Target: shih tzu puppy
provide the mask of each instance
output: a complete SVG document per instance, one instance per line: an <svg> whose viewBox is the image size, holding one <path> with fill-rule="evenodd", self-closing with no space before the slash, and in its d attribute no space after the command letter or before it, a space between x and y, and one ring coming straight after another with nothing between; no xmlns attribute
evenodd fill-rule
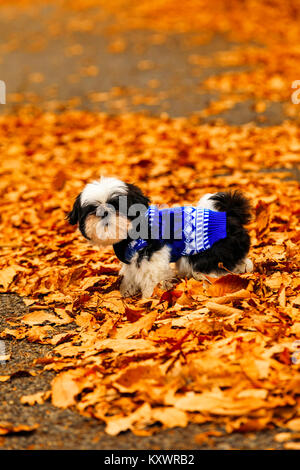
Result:
<svg viewBox="0 0 300 470"><path fill-rule="evenodd" d="M215 278L226 274L226 270L236 273L252 272L253 266L251 261L247 256L250 246L250 238L245 226L250 220L250 203L240 191L222 192L204 195L196 206L190 206L163 208L151 205L149 200L138 187L111 177L101 177L100 180L87 184L77 197L72 210L67 217L72 226L78 223L80 232L91 243L98 246L112 245L116 255L122 263L120 273L123 277L121 283L121 292L124 297L131 296L141 292L143 297L150 297L156 285L162 282L165 287L175 276L202 279L207 275ZM175 273L173 267L175 262Z"/></svg>

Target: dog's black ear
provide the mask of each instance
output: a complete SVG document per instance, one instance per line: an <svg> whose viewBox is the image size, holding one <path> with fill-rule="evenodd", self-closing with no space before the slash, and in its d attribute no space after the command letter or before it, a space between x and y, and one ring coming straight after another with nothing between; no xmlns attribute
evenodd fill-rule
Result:
<svg viewBox="0 0 300 470"><path fill-rule="evenodd" d="M81 206L80 201L81 192L77 197L75 201L73 206L72 211L69 212L66 218L68 218L67 219L71 225L75 225L79 220Z"/></svg>

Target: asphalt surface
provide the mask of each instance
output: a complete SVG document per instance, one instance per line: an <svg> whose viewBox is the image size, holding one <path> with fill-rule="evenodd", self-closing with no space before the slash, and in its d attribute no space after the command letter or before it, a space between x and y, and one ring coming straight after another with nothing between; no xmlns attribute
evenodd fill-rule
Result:
<svg viewBox="0 0 300 470"><path fill-rule="evenodd" d="M128 111L140 111L155 115L167 112L171 117L196 115L214 99L218 98L218 93L207 93L201 87L201 82L209 76L224 72L224 68L202 68L193 64L189 57L197 54L207 56L214 52L229 50L235 45L221 37L215 37L207 44L196 44L192 34L157 35L150 31L133 31L120 34L109 31L110 19L105 17L90 30L88 21L93 18L93 10L83 12L81 18L88 27L82 28L71 27L78 16L45 4L42 8L36 6L24 10L9 6L0 6L0 79L7 83L7 104L0 106L0 113L12 113L25 103L45 109L57 111L74 107L91 110L113 113ZM11 353L11 360L0 366L0 375L14 374L12 380L0 384L0 421L31 425L38 423L40 427L31 433L21 433L0 437L0 448L5 449L242 449L255 449L284 448L272 439L281 429L272 429L261 432L242 434L235 433L227 435L222 428L209 424L201 425L191 424L184 429L180 428L160 432L149 437L141 437L128 432L114 438L105 434L103 425L96 420L83 417L71 409L63 410L55 408L48 402L42 405L25 406L20 403L21 396L49 389L49 384L53 376L52 372L40 374L41 366L32 366L34 359L44 356L51 351L51 347L25 341L5 340L6 352ZM271 103L264 113L255 113L252 100L235 104L231 110L204 118L203 122L220 118L232 125L253 122L261 126L279 124L285 119L282 103ZM24 302L16 294L0 294L0 331L7 326L7 321L27 312ZM195 436L199 433L217 429L225 434L218 437L212 436L206 443L196 443ZM37 375L29 375L33 368ZM296 170L291 177L297 177Z"/></svg>
<svg viewBox="0 0 300 470"><path fill-rule="evenodd" d="M25 103L48 110L58 110L76 108L113 113L128 111L149 113L156 116L165 113L172 117L196 115L219 97L219 92L209 92L203 88L202 83L208 77L226 72L247 70L247 67L236 66L204 67L197 63L197 56L209 57L214 53L232 50L237 44L217 35L207 43L199 43L196 33L165 34L139 30L116 32L111 27L113 21L108 17L92 22L94 14L92 9L75 14L51 5L46 4L25 9L0 6L0 79L6 83L7 104L0 106L0 113L14 112ZM253 100L249 99L220 114L202 118L203 123L221 118L231 125L253 122L260 126L276 125L282 122L284 118L282 102L268 102L264 113L255 113Z"/></svg>

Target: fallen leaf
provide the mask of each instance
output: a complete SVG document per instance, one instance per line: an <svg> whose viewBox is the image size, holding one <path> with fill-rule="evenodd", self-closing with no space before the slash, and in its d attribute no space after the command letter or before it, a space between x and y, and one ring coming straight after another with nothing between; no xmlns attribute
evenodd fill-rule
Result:
<svg viewBox="0 0 300 470"><path fill-rule="evenodd" d="M38 404L42 404L50 397L51 393L51 391L46 391L48 392L38 392L34 394L30 395L25 395L20 398L20 402L23 404L30 405Z"/></svg>
<svg viewBox="0 0 300 470"><path fill-rule="evenodd" d="M39 426L39 424L29 425L15 425L11 423L7 422L0 422L0 435L7 435L21 433L26 432L24 433L29 433L35 431Z"/></svg>

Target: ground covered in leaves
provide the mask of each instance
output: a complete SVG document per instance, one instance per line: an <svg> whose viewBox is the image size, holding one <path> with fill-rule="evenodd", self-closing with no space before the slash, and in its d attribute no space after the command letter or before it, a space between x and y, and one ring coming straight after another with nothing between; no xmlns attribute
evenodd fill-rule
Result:
<svg viewBox="0 0 300 470"><path fill-rule="evenodd" d="M0 368L1 404L0 445L9 448L144 448L210 448L300 448L300 426L299 205L299 183L290 179L300 161L299 106L290 101L300 57L299 40L299 1L278 0L225 1L129 0L59 0L54 1L1 0L0 77L7 85L7 106L1 106L0 129L0 251ZM251 255L255 272L240 276L229 274L216 282L208 277L206 283L178 279L170 292L157 288L152 299L121 299L119 292L119 263L111 249L97 250L88 245L65 219L74 199L85 183L101 174L117 176L141 186L155 204L195 204L204 193L227 189L242 189L252 201L253 218L249 228L252 240Z"/></svg>
<svg viewBox="0 0 300 470"><path fill-rule="evenodd" d="M291 169L299 159L299 129L291 123L265 129L253 126L197 125L187 119L153 118L131 114L113 117L102 114L80 112L31 114L25 111L16 116L0 117L1 165L1 195L2 203L0 241L2 249L0 283L3 291L15 292L23 297L28 311L20 317L11 317L0 336L5 343L12 339L52 346L51 352L36 360L36 374L55 372L49 389L20 397L23 406L42 406L47 399L60 409L72 407L85 416L91 416L105 423L107 433L113 436L128 429L141 436L150 435L162 429L185 426L189 423L219 423L229 432L261 430L278 426L300 431L300 381L298 351L300 336L299 303L299 184L286 179L289 173L281 168ZM162 291L158 286L152 299L121 299L119 291L119 263L111 249L97 250L87 245L65 219L74 198L86 182L98 177L100 171L140 184L154 203L195 203L203 193L238 187L250 197L253 207L253 220L249 227L252 240L251 257L255 266L254 273L239 276L229 274L217 281L208 278L206 283L193 280L179 280L170 291ZM1 423L2 435L11 432L11 423ZM280 438L287 439L286 448L299 447L288 435ZM11 375L4 372L0 379L3 383L11 380ZM9 362L9 355L3 352L1 359ZM282 171L265 172L270 168Z"/></svg>

